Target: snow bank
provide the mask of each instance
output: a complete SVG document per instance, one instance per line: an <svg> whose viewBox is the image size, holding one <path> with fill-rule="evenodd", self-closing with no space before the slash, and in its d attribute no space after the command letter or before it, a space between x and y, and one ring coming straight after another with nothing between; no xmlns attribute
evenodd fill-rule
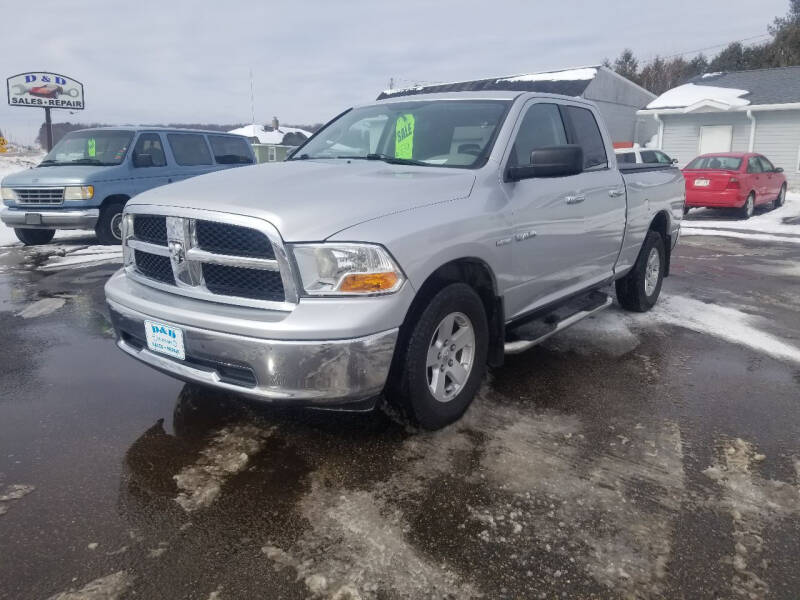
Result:
<svg viewBox="0 0 800 600"><path fill-rule="evenodd" d="M750 101L740 97L750 92L745 90L693 84L688 83L669 90L647 105L646 109L669 108L679 108L688 107L704 101L710 101L724 104L730 107L736 107L749 105Z"/></svg>
<svg viewBox="0 0 800 600"><path fill-rule="evenodd" d="M285 135L291 133L298 133L304 135L307 139L313 135L311 132L297 128L281 126L277 130L267 131L263 125L252 124L227 132L232 134L241 135L249 138L256 137L260 143L278 145L282 144Z"/></svg>
<svg viewBox="0 0 800 600"><path fill-rule="evenodd" d="M511 77L498 79L496 83L507 82L525 82L548 81L583 81L595 79L598 69L591 67L586 68L581 68L541 73L527 74Z"/></svg>
<svg viewBox="0 0 800 600"><path fill-rule="evenodd" d="M706 235L748 239L756 241L800 243L800 193L789 192L786 197L786 202L782 207L755 215L747 220L742 220L736 217L727 219L713 218L721 215L719 211L707 209L693 210L681 223L681 235Z"/></svg>

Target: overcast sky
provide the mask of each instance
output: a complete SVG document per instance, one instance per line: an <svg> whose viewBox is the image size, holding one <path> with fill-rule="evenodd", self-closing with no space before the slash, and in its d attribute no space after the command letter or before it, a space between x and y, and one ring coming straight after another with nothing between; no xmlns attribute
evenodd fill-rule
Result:
<svg viewBox="0 0 800 600"><path fill-rule="evenodd" d="M137 0L133 1L39 0L32 2L4 1L0 13L4 41L0 59L2 78L29 70L46 70L70 76L85 84L86 110L76 114L54 109L54 121L121 123L186 122L234 123L251 121L249 69L253 68L256 122L268 122L275 114L284 123L323 122L350 105L372 100L393 78L400 84L453 81L597 64L605 57L615 58L626 45L641 59L684 52L763 34L774 17L788 12L788 0L720 0L651 2L614 0L608 2L508 0L482 1L313 1L297 2ZM20 141L31 141L43 119L43 110L4 105L0 109L0 129Z"/></svg>

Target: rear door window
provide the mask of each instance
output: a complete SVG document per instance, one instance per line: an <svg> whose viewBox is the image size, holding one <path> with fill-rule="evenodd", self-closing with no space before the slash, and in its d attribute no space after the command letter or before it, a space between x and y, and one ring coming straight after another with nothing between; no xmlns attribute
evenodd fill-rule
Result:
<svg viewBox="0 0 800 600"><path fill-rule="evenodd" d="M567 143L566 131L557 105L546 103L537 103L530 107L524 117L517 134L509 161L509 166L521 166L530 164L531 154L533 150L545 147L563 145Z"/></svg>
<svg viewBox="0 0 800 600"><path fill-rule="evenodd" d="M583 148L584 158L584 169L592 169L607 168L608 162L605 146L597 121L591 111L584 108L572 106L562 106L568 118L570 125L570 143L577 144Z"/></svg>
<svg viewBox="0 0 800 600"><path fill-rule="evenodd" d="M636 164L636 156L634 152L627 152L625 153L621 153L617 154L617 159L618 163L623 164Z"/></svg>
<svg viewBox="0 0 800 600"><path fill-rule="evenodd" d="M183 166L212 165L213 161L204 135L200 134L178 134L172 133L167 136L170 147L177 163Z"/></svg>
<svg viewBox="0 0 800 600"><path fill-rule="evenodd" d="M209 135L208 137L215 160L218 164L251 164L254 162L250 152L249 143L243 138L228 136Z"/></svg>
<svg viewBox="0 0 800 600"><path fill-rule="evenodd" d="M160 136L154 133L144 133L139 136L133 151L133 161L134 167L161 167L167 164L165 154Z"/></svg>

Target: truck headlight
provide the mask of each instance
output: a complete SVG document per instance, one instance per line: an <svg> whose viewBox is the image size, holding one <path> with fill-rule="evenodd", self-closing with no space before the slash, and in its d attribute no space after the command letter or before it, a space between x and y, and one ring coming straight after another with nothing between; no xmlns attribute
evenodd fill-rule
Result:
<svg viewBox="0 0 800 600"><path fill-rule="evenodd" d="M66 186L64 189L64 200L71 201L87 200L92 198L94 194L94 188L90 185L85 186Z"/></svg>
<svg viewBox="0 0 800 600"><path fill-rule="evenodd" d="M18 196L14 189L7 187L0 187L0 195L4 201L14 202L18 200Z"/></svg>
<svg viewBox="0 0 800 600"><path fill-rule="evenodd" d="M377 245L349 243L341 244L335 243L325 244L301 244L292 246L292 250L300 275L302 286L307 295L321 296L328 295L355 295L384 294L394 292L400 288L404 280L402 271L385 249Z"/></svg>

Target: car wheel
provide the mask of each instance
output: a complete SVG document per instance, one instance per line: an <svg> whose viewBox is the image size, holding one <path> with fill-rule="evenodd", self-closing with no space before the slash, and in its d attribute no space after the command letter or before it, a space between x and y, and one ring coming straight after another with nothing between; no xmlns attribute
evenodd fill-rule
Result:
<svg viewBox="0 0 800 600"><path fill-rule="evenodd" d="M121 243L121 232L122 214L125 204L124 202L112 202L103 207L95 227L95 233L100 243L104 245L115 245Z"/></svg>
<svg viewBox="0 0 800 600"><path fill-rule="evenodd" d="M55 234L55 229L31 229L15 228L14 231L17 238L26 246L47 244L52 240Z"/></svg>
<svg viewBox="0 0 800 600"><path fill-rule="evenodd" d="M773 202L774 208L779 208L785 203L785 199L787 188L786 184L783 184L781 188L778 196Z"/></svg>
<svg viewBox="0 0 800 600"><path fill-rule="evenodd" d="M459 419L473 400L485 372L488 348L488 323L484 305L474 289L464 283L454 283L440 290L430 301L407 332L401 336L387 390L387 399L411 422L429 430L441 428Z"/></svg>
<svg viewBox="0 0 800 600"><path fill-rule="evenodd" d="M624 309L637 312L646 312L654 306L660 294L666 263L666 251L663 237L655 231L649 231L632 270L622 278L616 281L615 285L618 302Z"/></svg>
<svg viewBox="0 0 800 600"><path fill-rule="evenodd" d="M748 196L744 204L740 210L740 217L744 219L749 219L754 214L755 204L755 195L752 191Z"/></svg>

